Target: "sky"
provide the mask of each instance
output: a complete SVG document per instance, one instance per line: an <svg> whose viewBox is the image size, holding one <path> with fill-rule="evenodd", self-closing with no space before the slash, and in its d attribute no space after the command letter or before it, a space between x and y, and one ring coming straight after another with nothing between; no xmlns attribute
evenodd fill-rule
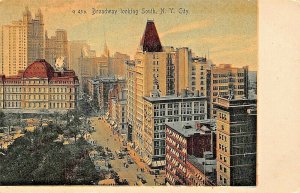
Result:
<svg viewBox="0 0 300 193"><path fill-rule="evenodd" d="M133 58L138 46L146 25L147 19L154 19L155 24L163 46L188 47L198 56L206 56L216 64L230 63L238 67L249 65L250 70L257 70L257 39L257 2L253 0L175 0L171 2L166 0L139 1L133 0L49 0L0 0L0 25L8 24L12 21L21 19L23 11L27 5L33 14L40 8L44 16L45 29L48 31L49 36L54 35L56 29L64 29L68 31L68 40L86 40L98 54L102 53L105 40L111 53L118 51L129 55ZM100 10L117 10L117 14L93 14L93 9ZM129 9L138 10L138 14L122 14L121 9L125 10ZM156 9L157 15L150 12L148 14L141 12L144 10L150 10ZM78 14L79 9L86 11L86 14ZM164 13L160 15L161 9L165 9Z"/></svg>

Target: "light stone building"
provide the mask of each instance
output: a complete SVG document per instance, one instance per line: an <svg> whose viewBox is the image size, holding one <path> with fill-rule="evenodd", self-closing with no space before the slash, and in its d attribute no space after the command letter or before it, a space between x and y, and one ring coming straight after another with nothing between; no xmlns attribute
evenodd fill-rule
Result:
<svg viewBox="0 0 300 193"><path fill-rule="evenodd" d="M156 96L148 97L144 97L144 118L143 123L144 132L140 143L144 146L135 148L143 155L144 159L151 168L156 168L163 169L166 163L165 155L166 155L165 149L166 129L166 123L170 123L177 122L179 125L181 122L196 121L202 121L207 120L207 104L206 97L202 96L195 96L192 94L188 94L187 90L180 96L168 96L162 97Z"/></svg>
<svg viewBox="0 0 300 193"><path fill-rule="evenodd" d="M216 111L213 105L214 101L215 103L217 99L219 97L225 96L234 95L235 99L239 99L248 98L248 67L246 66L241 68L235 67L234 67L230 64L220 64L218 67L214 66L212 67L210 77L211 77L210 84L210 113L212 117L215 117L216 113Z"/></svg>
<svg viewBox="0 0 300 193"><path fill-rule="evenodd" d="M127 61L127 87L128 91L127 102L127 113L128 127L129 135L132 135L132 145L138 153L143 157L145 161L149 163L150 167L158 167L157 161L161 161L159 167L161 170L164 166L164 155L163 148L159 149L158 152L151 145L155 138L154 133L154 125L147 122L146 118L149 119L147 108L152 108L148 102L156 99L151 99L151 97L166 97L163 103L168 104L168 97L175 98L180 101L182 98L178 96L185 90L188 96L198 96L197 100L200 100L206 108L206 98L205 89L203 88L203 96L200 97L200 91L201 87L192 86L192 78L196 79L200 81L201 67L202 63L194 68L195 74L193 76L193 63L193 59L191 50L185 47L181 48L167 47L162 46L154 23L152 20L148 20L146 26L145 31L141 40L140 45L136 53L133 61ZM207 118L205 109L202 116L197 117L205 120ZM178 121L180 120L174 117L173 121ZM196 72L197 68L199 72L196 78ZM153 95L156 91L160 94Z"/></svg>
<svg viewBox="0 0 300 193"><path fill-rule="evenodd" d="M45 54L44 47L45 49L44 32L44 24L43 17L40 8L35 15L35 18L33 18L31 13L27 7L23 13L23 18L18 21L14 21L10 24L5 25L1 26L0 33L0 74L4 74L7 76L17 75L19 70L24 70L26 67L37 59L45 58Z"/></svg>
<svg viewBox="0 0 300 193"><path fill-rule="evenodd" d="M61 112L77 108L78 94L78 79L74 72L69 70L63 71L55 71L51 65L44 60L38 60L31 64L23 71L19 71L19 75L11 76L0 75L0 109L5 111L12 112L35 113L61 111Z"/></svg>

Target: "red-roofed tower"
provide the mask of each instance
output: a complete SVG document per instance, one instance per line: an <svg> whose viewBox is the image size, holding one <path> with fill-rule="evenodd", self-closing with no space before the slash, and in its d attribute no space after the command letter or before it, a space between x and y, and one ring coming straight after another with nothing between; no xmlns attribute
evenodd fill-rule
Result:
<svg viewBox="0 0 300 193"><path fill-rule="evenodd" d="M142 38L140 42L141 49L144 51L149 52L163 52L162 47L159 36L158 34L153 20L148 20L146 24L146 27Z"/></svg>

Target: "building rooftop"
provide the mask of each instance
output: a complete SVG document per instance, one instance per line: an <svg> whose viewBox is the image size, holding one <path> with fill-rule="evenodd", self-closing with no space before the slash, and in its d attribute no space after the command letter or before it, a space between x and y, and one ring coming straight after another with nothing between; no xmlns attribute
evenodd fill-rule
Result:
<svg viewBox="0 0 300 193"><path fill-rule="evenodd" d="M148 20L146 26L143 36L140 42L140 45L143 51L148 52L161 52L163 51L159 36L158 35L155 25L153 20Z"/></svg>
<svg viewBox="0 0 300 193"><path fill-rule="evenodd" d="M214 105L220 106L225 108L242 107L255 107L257 102L256 99L249 99L245 98L241 99L234 99L234 95L233 97L227 96L222 96L217 98L216 102L213 102Z"/></svg>
<svg viewBox="0 0 300 193"><path fill-rule="evenodd" d="M72 79L77 79L77 75L76 77L74 70L68 70L56 71L48 62L43 59L38 59L31 64L24 70L20 70L17 76L9 76L1 75L0 78L1 81L6 80L13 81L20 80L24 78L39 78L52 80L56 81L57 80L66 80L71 78Z"/></svg>
<svg viewBox="0 0 300 193"><path fill-rule="evenodd" d="M25 78L29 78L36 77L45 78L52 77L54 73L55 70L54 69L49 63L44 60L37 60L31 64L27 67L23 73L23 77Z"/></svg>
<svg viewBox="0 0 300 193"><path fill-rule="evenodd" d="M175 101L188 100L205 99L207 97L203 96L181 96L169 95L171 96L155 97L142 97L146 100L150 102L161 102L166 101L171 102Z"/></svg>
<svg viewBox="0 0 300 193"><path fill-rule="evenodd" d="M93 84L99 84L99 80L97 79L88 79L87 81Z"/></svg>
<svg viewBox="0 0 300 193"><path fill-rule="evenodd" d="M194 61L205 62L207 61L207 58L205 57L194 56L196 57L192 57L193 62Z"/></svg>
<svg viewBox="0 0 300 193"><path fill-rule="evenodd" d="M207 134L211 132L210 125L210 120L200 120L198 121L192 121L180 122L176 122L166 123L167 127L168 126L185 137L189 137L197 133L202 134Z"/></svg>
<svg viewBox="0 0 300 193"><path fill-rule="evenodd" d="M188 157L187 161L191 163L194 166L200 171L207 176L208 180L212 183L214 184L215 182L215 175L216 175L214 171L216 168L216 160L214 159L196 158L196 157L192 155L188 155Z"/></svg>

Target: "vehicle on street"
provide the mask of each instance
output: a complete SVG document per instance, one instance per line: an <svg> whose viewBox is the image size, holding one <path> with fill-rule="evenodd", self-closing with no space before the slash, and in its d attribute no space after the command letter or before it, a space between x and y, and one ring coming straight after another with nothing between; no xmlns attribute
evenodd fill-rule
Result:
<svg viewBox="0 0 300 193"><path fill-rule="evenodd" d="M109 157L113 157L113 153L111 152L107 152L107 156Z"/></svg>
<svg viewBox="0 0 300 193"><path fill-rule="evenodd" d="M143 184L147 183L147 182L144 176L141 175L143 174L137 174L137 179L141 181Z"/></svg>
<svg viewBox="0 0 300 193"><path fill-rule="evenodd" d="M129 157L127 159L128 164L133 164L134 163L132 159Z"/></svg>
<svg viewBox="0 0 300 193"><path fill-rule="evenodd" d="M150 170L150 174L153 175L159 175L160 171L157 169L152 169L154 170Z"/></svg>
<svg viewBox="0 0 300 193"><path fill-rule="evenodd" d="M119 153L118 155L117 153L118 159L123 159L125 157L123 155Z"/></svg>
<svg viewBox="0 0 300 193"><path fill-rule="evenodd" d="M128 181L125 179L124 179L117 184L119 185L129 185Z"/></svg>

